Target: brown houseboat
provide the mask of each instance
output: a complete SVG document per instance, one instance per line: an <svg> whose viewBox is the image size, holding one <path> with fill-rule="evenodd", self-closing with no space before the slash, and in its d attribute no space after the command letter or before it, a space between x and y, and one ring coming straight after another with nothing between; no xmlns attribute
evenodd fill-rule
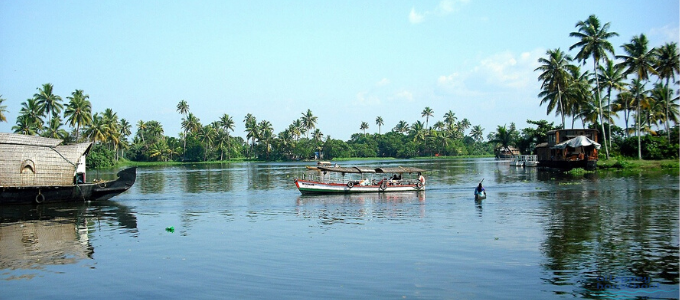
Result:
<svg viewBox="0 0 680 300"><path fill-rule="evenodd" d="M598 152L601 146L598 142L598 130L594 129L563 129L548 132L548 142L537 145L535 151L538 157L539 166L563 169L568 170L575 168L582 168L586 170L593 170L597 168Z"/></svg>

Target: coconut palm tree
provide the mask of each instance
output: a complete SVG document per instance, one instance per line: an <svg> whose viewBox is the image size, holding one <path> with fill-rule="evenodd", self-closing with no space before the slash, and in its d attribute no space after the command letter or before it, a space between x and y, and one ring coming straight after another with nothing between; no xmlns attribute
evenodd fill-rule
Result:
<svg viewBox="0 0 680 300"><path fill-rule="evenodd" d="M409 131L409 124L405 121L402 120L397 123L397 124L393 129L394 132L403 133L401 134L405 133Z"/></svg>
<svg viewBox="0 0 680 300"><path fill-rule="evenodd" d="M380 116L379 115L376 119L376 124L379 128L379 134L381 134L381 126L384 125L384 122L382 117Z"/></svg>
<svg viewBox="0 0 680 300"><path fill-rule="evenodd" d="M6 113L8 112L6 108L8 108L5 106L1 104L7 99L2 98L2 95L0 95L0 122L7 122L7 120L5 114Z"/></svg>
<svg viewBox="0 0 680 300"><path fill-rule="evenodd" d="M266 159L269 159L270 152L273 139L273 127L270 122L266 120L262 120L258 125L258 140L264 143L266 155ZM310 111L307 112L311 113Z"/></svg>
<svg viewBox="0 0 680 300"><path fill-rule="evenodd" d="M585 64L586 60L592 57L593 61L593 71L596 75L600 60L607 60L607 52L614 54L614 50L612 45L607 39L618 36L618 33L608 31L610 23L606 23L600 27L600 21L595 15L591 15L584 21L579 21L576 25L579 31L570 33L571 37L579 38L580 40L568 49L571 50L578 47L581 50L576 55L575 59ZM595 98L599 106L599 115L603 137L606 142L606 133L604 129L603 112L600 96L600 90L598 77L595 77L596 81ZM605 143L605 147L606 159L609 159L608 145Z"/></svg>
<svg viewBox="0 0 680 300"><path fill-rule="evenodd" d="M215 137L215 128L211 125L206 125L201 128L198 133L199 140L204 144L204 161L207 161L207 156L214 141Z"/></svg>
<svg viewBox="0 0 680 300"><path fill-rule="evenodd" d="M364 135L366 135L366 129L370 128L369 127L368 123L366 122L362 122L360 128L360 129L364 131Z"/></svg>
<svg viewBox="0 0 680 300"><path fill-rule="evenodd" d="M140 136L145 147L146 147L144 132L146 129L146 124L143 120L139 120L136 125L137 127L137 135L139 135Z"/></svg>
<svg viewBox="0 0 680 300"><path fill-rule="evenodd" d="M448 112L444 114L444 122L449 126L456 123L457 121L457 117L456 117L454 112L451 111L453 110L449 110Z"/></svg>
<svg viewBox="0 0 680 300"><path fill-rule="evenodd" d="M13 132L26 135L33 135L37 134L38 128L37 124L36 124L34 119L29 115L19 115L16 121L16 125L12 127Z"/></svg>
<svg viewBox="0 0 680 300"><path fill-rule="evenodd" d="M613 60L607 60L604 66L600 65L598 69L598 73L597 77L599 81L607 90L607 107L609 112L613 111L611 105L611 94L612 90L622 91L626 89L625 88L623 81L624 80L623 71L621 68L614 64ZM612 145L611 123L610 124L608 133L609 143L610 149Z"/></svg>
<svg viewBox="0 0 680 300"><path fill-rule="evenodd" d="M623 111L624 115L625 129L626 137L629 137L629 133L628 128L630 112L631 112L630 107L634 106L635 100L633 94L629 91L624 91L619 93L614 101L613 105L612 110L616 112Z"/></svg>
<svg viewBox="0 0 680 300"><path fill-rule="evenodd" d="M421 116L426 118L426 123L425 127L427 128L429 125L429 117L432 117L434 113L434 111L429 107L425 107L423 111L421 112Z"/></svg>
<svg viewBox="0 0 680 300"><path fill-rule="evenodd" d="M104 119L98 112L93 115L92 121L90 125L86 127L84 134L89 140L96 144L98 142L102 142L106 141L107 133L109 129Z"/></svg>
<svg viewBox="0 0 680 300"><path fill-rule="evenodd" d="M674 43L667 43L660 47L655 52L655 68L661 80L665 79L665 85L669 93L665 97L665 106L666 114L670 116L670 104L672 91L669 87L669 82L671 79L675 82L675 75L680 73L680 55L678 54L677 43L673 42ZM669 118L666 118L665 127L668 139L670 142L670 133Z"/></svg>
<svg viewBox="0 0 680 300"><path fill-rule="evenodd" d="M549 114L554 110L556 115L561 115L562 119L562 128L565 128L565 116L569 114L568 105L565 101L564 96L567 91L568 84L571 79L571 74L575 66L571 64L572 58L559 49L547 50L545 58L539 58L538 62L542 64L534 70L537 71L542 71L537 80L542 81L541 87L542 91L537 95L542 98L540 105L547 103L547 114Z"/></svg>
<svg viewBox="0 0 680 300"><path fill-rule="evenodd" d="M248 140L252 140L252 141L248 155L249 159L251 156L257 134L257 123L256 119L252 114L248 113L245 117L243 121L245 124L245 130L247 134L246 137L246 141Z"/></svg>
<svg viewBox="0 0 680 300"><path fill-rule="evenodd" d="M622 45L625 55L617 55L616 58L623 60L619 65L624 69L624 76L631 74L636 74L638 80L649 80L649 74L657 74L657 73L653 66L655 49L648 50L648 40L644 34L640 34L639 36L634 36L629 43ZM638 158L642 160L641 149L640 124L639 115L640 117L640 101L637 101L636 122L636 130L638 138Z"/></svg>
<svg viewBox="0 0 680 300"><path fill-rule="evenodd" d="M56 116L50 120L49 126L46 127L43 133L43 136L46 137L58 139L63 139L69 134L60 126L64 125L61 121L60 116Z"/></svg>
<svg viewBox="0 0 680 300"><path fill-rule="evenodd" d="M302 113L301 121L302 121L304 127L307 131L307 137L309 140L309 132L313 129L314 129L317 122L317 117L313 115L310 109L308 109L306 113Z"/></svg>
<svg viewBox="0 0 680 300"><path fill-rule="evenodd" d="M67 99L69 99L69 102L66 107L64 114L66 118L67 124L72 127L76 126L76 142L79 141L80 128L83 126L89 126L92 122L91 102L88 100L90 95L84 94L83 90L76 89Z"/></svg>
<svg viewBox="0 0 680 300"><path fill-rule="evenodd" d="M479 125L476 125L472 127L470 134L473 139L478 142L484 141L483 140L483 133L484 129Z"/></svg>
<svg viewBox="0 0 680 300"><path fill-rule="evenodd" d="M41 129L44 125L42 118L44 112L41 108L36 99L32 98L22 103L22 107L20 111L20 115L28 118L29 123L34 125L36 129L36 133L39 133Z"/></svg>
<svg viewBox="0 0 680 300"><path fill-rule="evenodd" d="M34 96L42 112L48 116L48 124L52 116L56 116L60 114L63 108L63 104L59 103L62 101L61 97L53 93L53 85L50 83L46 83L42 85L42 88L37 88L38 92Z"/></svg>
<svg viewBox="0 0 680 300"><path fill-rule="evenodd" d="M178 104L176 108L179 113L186 116L189 112L189 107L188 103L184 100L181 100ZM186 153L186 144L187 130L184 126L184 138L183 153Z"/></svg>
<svg viewBox="0 0 680 300"><path fill-rule="evenodd" d="M515 129L513 125L508 130L505 125L503 126L498 125L497 130L492 139L489 141L490 143L501 144L502 147L508 151L510 151L509 146L514 143L514 137Z"/></svg>

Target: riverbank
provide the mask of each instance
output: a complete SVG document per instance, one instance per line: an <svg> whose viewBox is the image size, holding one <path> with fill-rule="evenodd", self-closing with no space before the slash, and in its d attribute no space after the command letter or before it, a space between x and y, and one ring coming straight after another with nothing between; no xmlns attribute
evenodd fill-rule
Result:
<svg viewBox="0 0 680 300"><path fill-rule="evenodd" d="M643 170L673 169L680 169L680 162L675 159L653 160L641 160L626 158L619 157L615 157L608 160L598 160L598 169L617 169L636 170L634 169Z"/></svg>

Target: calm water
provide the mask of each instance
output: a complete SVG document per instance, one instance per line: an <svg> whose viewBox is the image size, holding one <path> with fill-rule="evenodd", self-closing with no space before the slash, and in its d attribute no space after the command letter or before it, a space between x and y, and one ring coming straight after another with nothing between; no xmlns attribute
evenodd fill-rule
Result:
<svg viewBox="0 0 680 300"><path fill-rule="evenodd" d="M293 178L304 173L304 163L239 163L138 169L138 180L131 190L107 202L66 205L0 207L0 299L385 299L678 299L678 246L679 180L677 171L646 174L613 172L572 176L533 169L520 169L487 158L449 161L421 160L341 163L344 164L411 166L429 169L426 193L319 196L301 196L293 184ZM483 178L489 197L481 203L474 202L473 188Z"/></svg>

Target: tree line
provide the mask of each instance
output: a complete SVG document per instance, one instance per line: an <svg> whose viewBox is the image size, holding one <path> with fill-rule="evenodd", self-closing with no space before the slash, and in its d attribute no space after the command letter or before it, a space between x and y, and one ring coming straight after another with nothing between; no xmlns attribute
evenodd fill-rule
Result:
<svg viewBox="0 0 680 300"><path fill-rule="evenodd" d="M615 132L612 132L614 119L621 114L625 123L623 132L627 138L633 134L637 140L637 158L642 159L642 139L646 136L665 135L667 143L671 143L673 138L670 121L677 127L679 113L678 108L678 92L674 92L671 83L678 84L675 77L680 71L680 61L676 43L667 43L657 48L650 48L648 38L643 34L633 36L629 42L621 45L622 52L617 54L609 40L619 34L610 30L610 23L602 24L596 15L590 15L586 20L577 22L575 26L576 30L568 35L578 40L568 50L577 50L576 56L572 56L559 48L547 50L545 56L539 59L540 66L534 70L541 72L537 79L541 82L540 105L547 105L547 114L554 112L561 117L561 127L565 128L568 116L571 118L571 128L576 121L581 121L583 127L590 126L599 130L606 157L609 158L612 147L621 147L613 144ZM580 69L588 61L592 61L592 71Z"/></svg>

